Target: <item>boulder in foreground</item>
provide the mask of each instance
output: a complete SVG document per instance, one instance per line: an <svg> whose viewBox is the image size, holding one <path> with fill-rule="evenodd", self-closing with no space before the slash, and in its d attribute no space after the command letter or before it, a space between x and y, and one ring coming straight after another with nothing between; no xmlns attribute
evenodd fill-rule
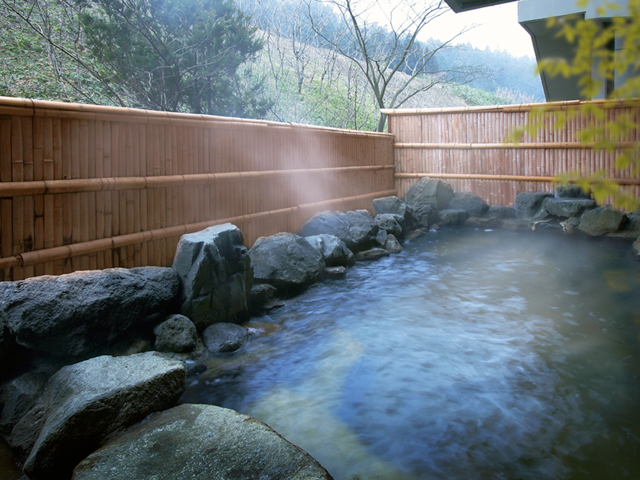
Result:
<svg viewBox="0 0 640 480"><path fill-rule="evenodd" d="M62 368L48 380L43 393L26 415L15 425L10 438L11 446L29 454L24 465L24 471L32 480L68 478L76 464L100 446L107 437L141 420L150 413L172 407L185 389L185 368L181 362L167 358L155 352L149 352L123 357L102 356Z"/></svg>
<svg viewBox="0 0 640 480"><path fill-rule="evenodd" d="M176 310L180 284L177 273L172 268L152 267L139 267L130 269L118 268L94 271L83 271L57 276L42 276L14 282L0 282L0 318L4 317L5 326L18 343L31 349L47 352L57 356L83 356L108 347L150 315L163 311L170 312Z"/></svg>
<svg viewBox="0 0 640 480"><path fill-rule="evenodd" d="M249 480L328 480L332 478L326 470L306 452L289 442L261 421L225 408L207 405L196 405L184 404L156 415L149 421L133 429L87 457L74 469L73 480L101 480L114 478L168 480L193 478Z"/></svg>
<svg viewBox="0 0 640 480"><path fill-rule="evenodd" d="M236 322L248 316L251 287L253 279L247 250L243 243L243 233L234 225L227 223L182 236L178 244L173 266L180 276L183 288L181 307L181 313L191 319L199 331L216 322Z"/></svg>
<svg viewBox="0 0 640 480"><path fill-rule="evenodd" d="M622 212L615 209L609 205L605 205L585 212L580 218L578 229L591 236L600 236L605 234L619 231L626 220L626 215Z"/></svg>
<svg viewBox="0 0 640 480"><path fill-rule="evenodd" d="M259 283L265 283L275 286L281 293L295 294L311 284L321 279L325 267L325 263L321 253L302 237L291 233L279 233L269 237L261 237L256 240L249 253L253 267L255 280Z"/></svg>

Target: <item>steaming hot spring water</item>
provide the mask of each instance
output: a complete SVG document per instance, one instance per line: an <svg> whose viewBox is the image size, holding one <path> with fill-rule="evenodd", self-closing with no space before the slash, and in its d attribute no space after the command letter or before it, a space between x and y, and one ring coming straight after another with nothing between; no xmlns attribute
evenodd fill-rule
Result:
<svg viewBox="0 0 640 480"><path fill-rule="evenodd" d="M316 458L337 479L640 479L640 267L626 244L551 235L462 229L427 235L407 243L403 252L384 259L351 267L345 279L326 281L248 324L254 334L241 352L207 359L208 370L191 378L181 402L218 404L257 417Z"/></svg>

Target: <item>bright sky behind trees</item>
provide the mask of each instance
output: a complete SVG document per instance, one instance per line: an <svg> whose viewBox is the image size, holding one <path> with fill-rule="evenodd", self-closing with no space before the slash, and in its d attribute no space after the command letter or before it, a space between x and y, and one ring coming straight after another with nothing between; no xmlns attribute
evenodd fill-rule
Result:
<svg viewBox="0 0 640 480"><path fill-rule="evenodd" d="M429 35L440 40L445 40L451 37L453 32L457 32L468 26L475 24L478 26L460 37L457 41L463 43L470 42L474 47L482 49L488 46L491 50L504 50L518 57L527 55L533 58L535 56L530 36L518 23L517 2L483 8L473 11L455 14L453 11L449 11L430 25Z"/></svg>

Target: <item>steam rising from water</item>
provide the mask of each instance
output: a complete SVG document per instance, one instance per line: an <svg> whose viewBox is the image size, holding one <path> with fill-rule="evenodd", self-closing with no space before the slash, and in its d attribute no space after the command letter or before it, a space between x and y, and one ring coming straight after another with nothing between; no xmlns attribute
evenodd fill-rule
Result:
<svg viewBox="0 0 640 480"><path fill-rule="evenodd" d="M258 417L317 458L337 479L404 478L464 479L617 478L638 475L640 421L635 419L640 391L638 333L640 277L640 267L618 251L590 242L572 243L565 239L518 235L513 243L505 232L469 232L446 239L428 238L408 246L402 254L351 269L346 280L322 283L270 316L283 327L275 334L254 340L242 354L242 365L221 378L194 383L182 401L218 403Z"/></svg>

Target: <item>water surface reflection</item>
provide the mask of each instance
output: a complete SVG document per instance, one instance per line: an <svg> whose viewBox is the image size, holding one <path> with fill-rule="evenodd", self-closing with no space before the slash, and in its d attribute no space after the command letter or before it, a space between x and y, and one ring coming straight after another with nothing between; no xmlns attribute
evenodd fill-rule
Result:
<svg viewBox="0 0 640 480"><path fill-rule="evenodd" d="M628 247L581 239L465 229L451 234L439 234L412 241L401 254L351 268L346 279L321 283L263 319L280 327L270 335L253 338L244 350L232 356L210 360L213 368L193 381L181 401L217 404L256 416L316 457L336 479L525 479L640 478L640 416L636 415L639 395L640 264L632 259Z"/></svg>

